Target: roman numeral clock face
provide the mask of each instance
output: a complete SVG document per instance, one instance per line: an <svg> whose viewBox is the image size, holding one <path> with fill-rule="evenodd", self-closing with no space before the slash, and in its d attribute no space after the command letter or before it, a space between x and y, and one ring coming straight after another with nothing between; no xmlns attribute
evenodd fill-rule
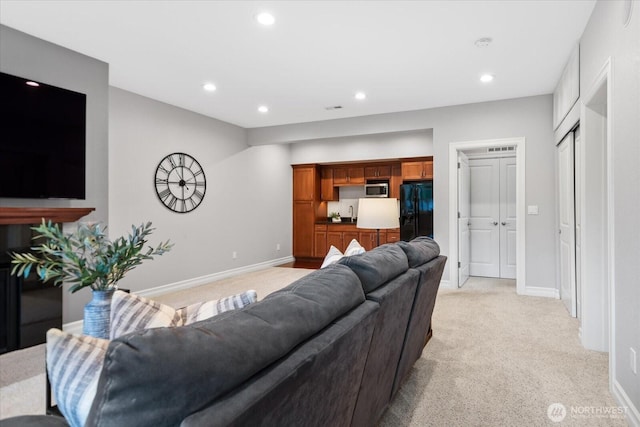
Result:
<svg viewBox="0 0 640 427"><path fill-rule="evenodd" d="M157 194L161 202L169 209L175 212L182 213L190 212L200 205L204 197L206 188L206 180L204 172L201 166L196 159L189 155L184 153L173 153L168 155L158 164L155 177L155 185Z"/></svg>

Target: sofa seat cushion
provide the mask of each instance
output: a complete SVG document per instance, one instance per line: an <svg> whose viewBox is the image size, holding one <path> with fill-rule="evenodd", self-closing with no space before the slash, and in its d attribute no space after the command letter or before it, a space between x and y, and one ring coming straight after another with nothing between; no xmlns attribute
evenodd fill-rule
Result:
<svg viewBox="0 0 640 427"><path fill-rule="evenodd" d="M68 427L69 425L64 418L58 416L44 415L24 415L0 420L0 427Z"/></svg>
<svg viewBox="0 0 640 427"><path fill-rule="evenodd" d="M229 311L212 318L183 327L150 329L126 335L111 342L107 351L97 393L86 425L117 426L134 425L176 426L189 415L204 408L260 371L277 361L303 342L364 301L364 295L358 277L348 268L337 264L312 273L256 303L239 310Z"/></svg>
<svg viewBox="0 0 640 427"><path fill-rule="evenodd" d="M400 247L395 244L385 244L365 253L343 258L337 264L345 265L352 269L361 281L365 294L373 291L383 284L396 277L408 270L408 262L406 254Z"/></svg>
<svg viewBox="0 0 640 427"><path fill-rule="evenodd" d="M426 263L440 255L440 249L438 244L432 239L426 236L422 236L416 238L409 242L400 241L396 244L403 249L406 254L409 262L409 267L413 268Z"/></svg>

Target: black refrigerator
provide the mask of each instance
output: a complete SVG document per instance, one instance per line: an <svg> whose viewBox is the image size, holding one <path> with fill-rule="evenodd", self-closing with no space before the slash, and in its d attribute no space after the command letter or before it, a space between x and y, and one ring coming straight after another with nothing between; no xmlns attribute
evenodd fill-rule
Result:
<svg viewBox="0 0 640 427"><path fill-rule="evenodd" d="M404 184L400 186L400 238L404 241L409 241L418 236L427 236L433 238L433 181L423 181L418 183Z"/></svg>

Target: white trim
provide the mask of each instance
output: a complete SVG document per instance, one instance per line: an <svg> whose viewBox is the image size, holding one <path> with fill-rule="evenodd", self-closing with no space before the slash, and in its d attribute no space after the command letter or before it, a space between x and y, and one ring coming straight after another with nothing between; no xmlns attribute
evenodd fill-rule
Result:
<svg viewBox="0 0 640 427"><path fill-rule="evenodd" d="M267 268L295 261L294 256L289 256L281 258L224 271L160 286L139 291L135 291L136 295L142 296L148 298L172 292L188 289L238 275L261 270ZM81 334L83 329L83 320L70 322L63 325L63 330L70 333L77 334Z"/></svg>
<svg viewBox="0 0 640 427"><path fill-rule="evenodd" d="M449 280L441 280L440 284L439 289L455 289L457 288L453 286Z"/></svg>
<svg viewBox="0 0 640 427"><path fill-rule="evenodd" d="M83 320L80 320L76 321L67 323L62 326L63 331L67 332L71 334L81 335L83 331Z"/></svg>
<svg viewBox="0 0 640 427"><path fill-rule="evenodd" d="M516 244L517 249L516 262L517 266L516 283L516 294L525 294L526 266L525 258L526 242L526 160L525 137L520 137L499 139L455 142L449 143L449 263L450 288L458 288L458 223L457 218L458 206L457 191L458 185L457 162L457 152L461 150L482 148L492 146L516 146L516 211L517 221Z"/></svg>
<svg viewBox="0 0 640 427"><path fill-rule="evenodd" d="M277 259L255 264L215 273L208 275L156 287L140 291L135 291L137 295L142 296L147 298L168 293L187 289L220 280L226 278L264 269L270 267L294 261L295 259L291 256Z"/></svg>
<svg viewBox="0 0 640 427"><path fill-rule="evenodd" d="M606 83L607 93L607 110L605 115L606 131L606 208L606 231L607 235L606 244L606 264L607 274L604 292L602 296L608 298L608 306L603 306L601 312L594 314L603 319L608 319L608 330L594 331L590 328L586 331L589 336L583 335L583 345L588 342L587 348L602 351L609 351L609 380L610 390L613 390L616 370L615 363L616 359L615 348L615 273L614 252L615 244L614 216L613 156L613 112L612 108L613 84L613 63L611 57L608 57L590 86L581 103L581 123L583 143L582 152L583 165L587 158L586 153L589 135L587 131L589 125L586 112L589 105ZM580 222L586 227L581 227L582 257L588 250L589 234L592 230L584 219ZM581 191L582 214L586 213L585 205L587 189L583 184ZM603 335L608 332L608 340L600 343L595 337L600 331ZM580 177L584 184L587 172L584 166ZM593 313L585 315L583 302L583 313L582 322L589 315L593 317ZM582 269L586 268L587 263L583 259L581 263ZM583 291L581 296L583 300L587 292ZM586 278L586 274L582 270L581 277Z"/></svg>
<svg viewBox="0 0 640 427"><path fill-rule="evenodd" d="M556 288L538 287L532 286L525 286L525 288L521 295L540 297L544 297L556 299L560 299L560 291Z"/></svg>
<svg viewBox="0 0 640 427"><path fill-rule="evenodd" d="M626 408L625 416L626 414L626 421L632 426L636 427L640 427L640 412L634 404L631 399L626 393L619 383L614 379L613 382L611 391L614 397L620 405Z"/></svg>

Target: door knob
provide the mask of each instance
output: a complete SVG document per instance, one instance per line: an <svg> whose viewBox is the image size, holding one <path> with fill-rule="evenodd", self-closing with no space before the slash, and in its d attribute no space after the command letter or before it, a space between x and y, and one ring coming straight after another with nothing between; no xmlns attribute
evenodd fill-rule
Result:
<svg viewBox="0 0 640 427"><path fill-rule="evenodd" d="M499 223L494 221L493 224L495 226L499 225L497 224Z"/></svg>
<svg viewBox="0 0 640 427"><path fill-rule="evenodd" d="M505 222L501 222L502 227L503 226L506 226L508 224Z"/></svg>

